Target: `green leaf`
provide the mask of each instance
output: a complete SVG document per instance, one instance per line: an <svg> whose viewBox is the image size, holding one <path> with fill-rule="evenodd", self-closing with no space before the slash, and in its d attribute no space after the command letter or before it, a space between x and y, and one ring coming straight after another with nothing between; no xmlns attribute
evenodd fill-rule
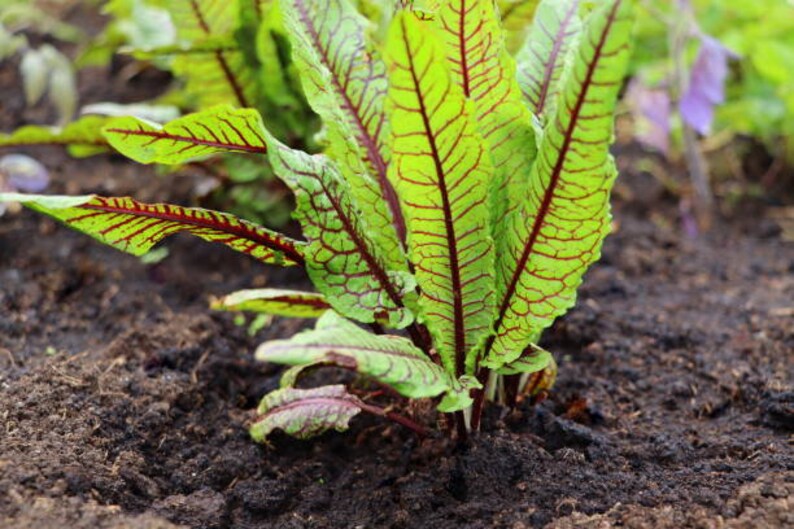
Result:
<svg viewBox="0 0 794 529"><path fill-rule="evenodd" d="M279 388L292 388L296 386L300 378L308 371L315 368L322 367L326 363L321 361L316 363L299 365L293 366L287 369L282 373L279 384Z"/></svg>
<svg viewBox="0 0 794 529"><path fill-rule="evenodd" d="M297 204L295 216L302 226L304 235L309 242L306 252L306 268L314 284L336 310L347 317L366 323L379 322L399 328L409 325L413 319L411 311L406 308L403 298L409 296L416 283L407 271L390 270L380 248L372 238L368 222L360 213L351 196L350 187L340 174L337 168L327 157L320 155L311 156L303 152L291 149L280 143L271 136L267 136L270 160L275 172L295 192Z"/></svg>
<svg viewBox="0 0 794 529"><path fill-rule="evenodd" d="M257 100L257 83L253 71L247 63L243 52L234 40L234 33L238 26L238 9L236 1L202 0L166 0L166 6L177 29L177 35L180 41L201 47L201 42L211 39L216 44L228 37L228 48L200 54L177 54L171 67L177 76L186 80L186 90L197 98L197 106L204 107L226 103L230 103L243 108L256 106Z"/></svg>
<svg viewBox="0 0 794 529"><path fill-rule="evenodd" d="M22 77L26 103L29 107L38 103L47 91L50 71L49 70L49 64L45 55L42 50L30 50L24 54L20 62L19 68Z"/></svg>
<svg viewBox="0 0 794 529"><path fill-rule="evenodd" d="M29 208L52 217L71 227L115 248L137 256L145 255L154 245L171 235L182 232L189 233L208 241L223 244L263 262L284 265L291 265L302 262L302 244L259 226L228 214L199 208L190 208L166 204L148 204L139 202L127 197L111 198L89 195L72 197L0 193L0 202L19 202Z"/></svg>
<svg viewBox="0 0 794 529"><path fill-rule="evenodd" d="M419 301L423 319L434 338L434 344L448 372L460 377L466 369L473 370L472 362L483 339L490 330L493 307L493 247L488 220L488 185L493 176L493 167L473 119L473 109L459 85L452 82L443 47L429 25L418 20L413 13L404 11L397 14L390 29L386 45L390 77L389 95L392 114L393 154L390 175L403 202L403 211L407 220L409 248L421 294Z"/></svg>
<svg viewBox="0 0 794 529"><path fill-rule="evenodd" d="M293 57L298 65L307 98L312 107L322 118L326 126L330 157L336 161L349 183L357 203L373 230L373 236L384 250L383 254L392 268L402 267L405 260L400 242L405 236L405 227L397 196L386 174L390 159L386 143L388 136L388 124L384 113L387 85L385 66L367 39L367 31L370 25L347 0L286 0L283 4L285 25L293 46Z"/></svg>
<svg viewBox="0 0 794 529"><path fill-rule="evenodd" d="M536 9L541 0L498 0L497 2L501 15L503 26L507 35L507 48L512 53L519 49L526 36L526 32L534 18Z"/></svg>
<svg viewBox="0 0 794 529"><path fill-rule="evenodd" d="M511 375L527 373L534 373L543 370L552 365L556 365L552 354L536 345L531 343L521 356L517 359L497 369L496 373L502 375Z"/></svg>
<svg viewBox="0 0 794 529"><path fill-rule="evenodd" d="M254 109L234 109L226 105L221 105L204 111L193 113L172 121L163 126L134 117L121 117L110 120L103 129L103 134L111 146L126 156L140 163L180 164L190 160L224 152L235 152L265 154L267 150L263 134L264 129L260 114Z"/></svg>
<svg viewBox="0 0 794 529"><path fill-rule="evenodd" d="M58 124L64 124L71 120L75 112L78 99L75 74L70 60L62 53L54 47L48 44L44 44L37 49L25 51L20 64L20 72L23 78L23 85L28 106L32 106L39 102L46 93L58 112Z"/></svg>
<svg viewBox="0 0 794 529"><path fill-rule="evenodd" d="M211 308L216 310L235 311L247 311L296 318L316 318L321 316L331 307L322 295L314 293L280 289L252 289L238 291L228 295L212 303Z"/></svg>
<svg viewBox="0 0 794 529"><path fill-rule="evenodd" d="M286 31L283 24L280 3L273 1L259 7L261 12L255 38L255 50L256 58L259 64L259 77L263 81L260 85L264 95L278 107L299 110L303 110L303 101L298 95L300 90L292 75L293 71L289 56L285 57L282 49L286 47Z"/></svg>
<svg viewBox="0 0 794 529"><path fill-rule="evenodd" d="M454 382L452 387L440 402L436 408L443 413L451 413L469 408L473 403L473 399L471 396L471 390L482 388L482 384L473 376L464 375Z"/></svg>
<svg viewBox="0 0 794 529"><path fill-rule="evenodd" d="M453 80L462 87L465 96L474 101L474 117L481 133L490 148L495 174L491 185L492 211L501 212L493 217L494 236L498 242L505 227L502 221L506 216L500 213L513 211L526 198L528 181L536 150L532 118L524 103L516 78L516 64L504 47L504 40L497 11L492 0L449 0L440 7L435 18L444 42Z"/></svg>
<svg viewBox="0 0 794 529"><path fill-rule="evenodd" d="M434 397L449 389L451 383L448 376L441 367L434 363L406 338L388 335L376 335L364 330L333 312L329 312L320 318L315 329L298 334L290 339L267 342L260 346L256 353L257 360L290 365L303 365L323 363L350 369L392 387L402 395L412 398Z"/></svg>
<svg viewBox="0 0 794 529"><path fill-rule="evenodd" d="M250 435L256 442L265 442L268 435L277 429L299 439L307 439L330 430L343 431L347 430L349 421L361 411L361 401L349 393L342 384L308 389L284 388L271 392L262 399L257 411L260 416L250 429Z"/></svg>
<svg viewBox="0 0 794 529"><path fill-rule="evenodd" d="M485 366L497 368L518 358L531 341L558 316L564 313L575 303L576 291L587 268L599 257L601 244L610 229L609 194L617 172L608 150L612 139L613 113L618 93L627 67L632 20L630 0L610 0L599 5L590 15L570 69L561 87L554 117L546 126L537 161L532 170L529 198L523 210L511 217L507 243L509 250L499 257L497 292L499 303L496 331Z"/></svg>
<svg viewBox="0 0 794 529"><path fill-rule="evenodd" d="M553 112L552 108L570 49L575 45L581 31L581 22L578 15L579 0L544 0L538 7L534 22L528 38L517 55L519 84L529 107L536 116L544 117Z"/></svg>
<svg viewBox="0 0 794 529"><path fill-rule="evenodd" d="M0 135L0 147L12 147L54 145L66 146L71 155L77 157L85 157L109 151L107 140L102 135L101 129L108 122L109 118L97 116L86 116L63 127L53 127L30 125L22 127L9 134Z"/></svg>

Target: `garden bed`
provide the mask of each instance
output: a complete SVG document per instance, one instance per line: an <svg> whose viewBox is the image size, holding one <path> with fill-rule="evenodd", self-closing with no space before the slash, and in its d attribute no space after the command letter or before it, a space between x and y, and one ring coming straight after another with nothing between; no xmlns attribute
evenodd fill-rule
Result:
<svg viewBox="0 0 794 529"><path fill-rule="evenodd" d="M487 412L484 430L465 450L449 444L440 436L420 441L405 429L368 418L355 418L351 431L301 443L277 434L269 447L253 444L244 428L259 398L278 384L279 368L253 362L253 349L264 339L290 336L303 324L279 319L252 338L230 315L209 313L208 297L255 285L308 287L300 272L275 270L201 241L178 237L170 242L171 258L148 266L27 211L0 219L0 520L2 527L262 527L283 528L634 527L720 527L781 527L794 522L794 368L794 245L782 241L776 228L756 203L742 219L722 219L711 233L694 241L678 229L676 209L658 183L635 170L633 156L618 159L622 170L614 233L607 241L601 262L588 274L576 308L547 332L544 343L560 361L560 378L549 399L535 408L525 404L514 412L492 408ZM75 162L57 150L31 151L54 172L52 192L130 194L144 200L189 202L200 175L155 176L152 170L109 156ZM26 121L11 65L5 66L2 94L5 130ZM88 99L109 97L96 87L110 82L101 71L81 81ZM150 88L133 86L120 100ZM427 409L406 410L428 418Z"/></svg>

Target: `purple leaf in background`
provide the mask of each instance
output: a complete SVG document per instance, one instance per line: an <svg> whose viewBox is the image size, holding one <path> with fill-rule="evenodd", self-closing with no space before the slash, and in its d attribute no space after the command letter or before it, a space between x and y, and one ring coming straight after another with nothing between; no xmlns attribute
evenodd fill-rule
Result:
<svg viewBox="0 0 794 529"><path fill-rule="evenodd" d="M701 38L701 45L691 71L688 87L679 103L679 110L684 121L696 131L704 135L710 132L713 119L715 106L724 102L724 85L728 72L728 59L737 57L717 40L704 34Z"/></svg>
<svg viewBox="0 0 794 529"><path fill-rule="evenodd" d="M645 146L657 150L666 155L669 149L671 103L668 91L664 88L651 88L646 85L639 78L635 78L630 81L627 91L626 100L630 107L634 118L636 139Z"/></svg>
<svg viewBox="0 0 794 529"><path fill-rule="evenodd" d="M39 162L31 157L19 154L10 154L0 158L0 180L5 180L5 187L12 190L33 193L41 192L48 186L50 179L47 169Z"/></svg>

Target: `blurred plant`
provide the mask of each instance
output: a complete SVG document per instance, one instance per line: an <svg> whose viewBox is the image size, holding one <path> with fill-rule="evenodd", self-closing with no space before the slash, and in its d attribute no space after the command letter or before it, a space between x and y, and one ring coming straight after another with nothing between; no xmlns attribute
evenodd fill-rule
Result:
<svg viewBox="0 0 794 529"><path fill-rule="evenodd" d="M19 192L38 193L46 189L50 180L48 171L40 162L28 156L19 154L11 154L0 157L0 193ZM7 211L7 204L0 202L0 217Z"/></svg>
<svg viewBox="0 0 794 529"><path fill-rule="evenodd" d="M110 102L91 105L82 109L82 118L70 123L61 120L58 127L28 126L0 137L0 147L61 144L73 155L83 157L113 150L102 131L117 116L133 116L144 119L151 125L174 119L174 112L207 108L222 104L255 109L270 119L274 135L290 144L315 152L319 147L314 138L319 123L305 102L291 60L278 9L275 0L238 1L192 0L109 0L102 10L112 18L106 28L79 56L78 64L87 66L107 63L115 53L125 53L138 59L133 65L138 69L150 65L171 72L176 80L172 89L151 104L120 105ZM201 192L210 192L230 210L271 225L280 225L288 215L290 205L284 200L286 189L278 185L269 166L215 153L213 161L197 157L187 160L206 171L216 182L214 186L202 186ZM37 96L41 80L32 58L23 64L31 82L31 94ZM58 52L50 46L45 46L45 57ZM56 92L65 97L70 91ZM57 82L54 75L46 79Z"/></svg>
<svg viewBox="0 0 794 529"><path fill-rule="evenodd" d="M643 4L647 16L639 17L637 50L633 62L634 78L629 87L626 99L634 114L636 138L649 147L669 156L682 151L691 177L701 225L707 225L712 202L712 191L699 137L707 139L712 149L715 143L724 144L739 135L749 135L763 142L775 158L793 160L794 110L794 9L789 1L761 0L757 2L723 2L716 0L678 0L674 2L646 0Z"/></svg>
<svg viewBox="0 0 794 529"><path fill-rule="evenodd" d="M78 41L83 34L76 28L45 14L36 3L28 0L8 0L0 6L0 62L16 55L20 56L19 71L22 79L26 102L29 107L34 106L46 98L52 103L57 113L57 123L64 124L72 119L76 111L78 99L75 74L71 61L53 46L45 43L34 47L25 35L25 31L34 31L52 34L56 38L70 42Z"/></svg>

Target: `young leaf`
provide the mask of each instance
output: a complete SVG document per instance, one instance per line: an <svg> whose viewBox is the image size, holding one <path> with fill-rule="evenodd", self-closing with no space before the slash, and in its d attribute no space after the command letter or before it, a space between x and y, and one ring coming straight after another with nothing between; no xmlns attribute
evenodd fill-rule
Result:
<svg viewBox="0 0 794 529"><path fill-rule="evenodd" d="M491 185L493 211L505 212L515 209L526 196L530 170L536 153L536 147L531 115L524 104L516 78L516 64L504 47L504 39L493 0L448 0L441 5L435 17L442 35L454 82L460 85L466 97L474 101L475 117L481 134L488 144L496 174ZM505 215L494 215L494 235L498 241L504 228L501 222Z"/></svg>
<svg viewBox="0 0 794 529"><path fill-rule="evenodd" d="M292 388L296 386L300 378L308 371L314 368L321 367L326 364L324 361L311 364L305 364L293 366L285 370L282 374L279 383L279 388Z"/></svg>
<svg viewBox="0 0 794 529"><path fill-rule="evenodd" d="M556 365L552 354L545 350L534 344L530 344L529 346L519 358L501 367L495 371L501 375L511 375L527 373L533 373L544 370L552 364Z"/></svg>
<svg viewBox="0 0 794 529"><path fill-rule="evenodd" d="M366 323L379 322L399 328L409 325L413 319L412 313L406 308L403 300L416 286L408 271L389 269L380 249L372 238L366 219L362 217L351 197L350 189L331 160L321 155L312 156L289 148L268 135L269 157L275 172L295 192L297 204L295 216L301 223L304 235L308 240L306 269L316 287L336 310L347 317Z"/></svg>
<svg viewBox="0 0 794 529"><path fill-rule="evenodd" d="M471 391L477 389L482 389L482 384L473 376L465 375L454 381L451 388L439 403L437 409L444 413L451 413L469 408L473 402L471 395Z"/></svg>
<svg viewBox="0 0 794 529"><path fill-rule="evenodd" d="M163 126L134 117L121 117L110 120L103 129L103 134L111 146L126 156L140 163L180 164L192 159L223 152L236 152L265 154L267 150L263 134L262 118L256 110L248 109L234 109L226 105L221 105L204 111L193 113L172 121Z"/></svg>
<svg viewBox="0 0 794 529"><path fill-rule="evenodd" d="M524 210L510 218L509 251L500 256L497 286L499 306L495 336L484 364L493 369L517 359L535 336L574 304L577 289L587 268L598 258L601 244L610 227L609 194L616 172L608 148L612 138L613 109L628 61L632 21L630 0L611 0L599 5L590 16L569 72L559 93L555 116L546 127L536 163L533 168L529 198Z"/></svg>
<svg viewBox="0 0 794 529"><path fill-rule="evenodd" d="M347 430L349 421L362 410L360 400L349 393L342 384L308 389L281 388L266 395L262 400L257 410L260 416L250 429L250 435L256 442L264 442L272 431L279 429L292 436L301 439L307 439L332 429L340 432Z"/></svg>
<svg viewBox="0 0 794 529"><path fill-rule="evenodd" d="M208 241L223 244L263 262L284 265L293 265L303 262L301 243L292 240L259 226L228 214L199 208L190 208L166 204L149 204L138 202L130 198L109 198L92 195L70 197L0 193L0 202L19 202L29 208L57 219L72 228L87 234L104 243L137 256L145 255L157 243L169 236L181 232L189 233Z"/></svg>
<svg viewBox="0 0 794 529"><path fill-rule="evenodd" d="M326 124L330 156L336 161L350 183L355 199L372 228L378 243L384 248L384 256L397 263L404 261L401 242L405 236L405 227L397 196L387 174L389 155L386 144L388 126L384 110L387 86L385 66L367 41L366 34L369 24L347 0L287 0L284 4L285 24L293 46L293 55L298 65L308 101Z"/></svg>
<svg viewBox="0 0 794 529"><path fill-rule="evenodd" d="M448 376L441 367L434 363L406 338L388 335L375 335L362 329L333 312L328 312L319 320L315 329L301 333L290 339L267 342L260 346L256 353L257 360L292 365L300 365L325 363L350 369L390 386L402 395L412 398L433 397L449 389L451 383Z"/></svg>
<svg viewBox="0 0 794 529"><path fill-rule="evenodd" d="M545 0L539 5L529 36L516 57L518 64L518 78L521 89L532 112L538 117L545 116L554 111L550 107L555 100L569 51L576 41L581 31L581 22L578 16L579 0Z"/></svg>
<svg viewBox="0 0 794 529"><path fill-rule="evenodd" d="M85 157L109 151L108 141L102 136L101 128L108 122L108 118L97 116L85 116L60 128L52 127L31 125L22 127L9 134L0 134L0 147L10 147L52 145L66 146L71 156Z"/></svg>
<svg viewBox="0 0 794 529"><path fill-rule="evenodd" d="M543 392L550 390L554 385L556 381L558 370L557 364L552 356L548 365L541 370L532 372L525 373L522 377L522 382L520 392L523 395L528 395L532 397L537 396Z"/></svg>
<svg viewBox="0 0 794 529"><path fill-rule="evenodd" d="M389 32L386 45L390 78L389 95L392 112L393 156L390 174L403 201L403 210L407 220L409 248L421 292L419 302L425 322L434 337L434 343L447 371L456 376L464 374L466 361L476 350L490 329L493 298L493 255L488 222L488 183L494 174L490 159L472 118L472 107L460 87L452 82L442 45L431 31L410 12L402 11L396 15Z"/></svg>
<svg viewBox="0 0 794 529"><path fill-rule="evenodd" d="M253 289L238 291L228 295L212 303L211 308L216 310L235 311L247 311L296 318L316 318L321 316L331 307L322 295L314 293L279 289Z"/></svg>
<svg viewBox="0 0 794 529"><path fill-rule="evenodd" d="M244 54L235 41L233 35L238 23L237 1L221 0L167 0L166 6L177 28L178 38L198 50L206 48L205 53L176 54L173 64L174 73L178 76L186 79L186 90L197 97L199 108L233 101L235 105L243 108L255 106L257 98L257 84L252 71L247 64ZM203 40L214 44L214 48L202 44Z"/></svg>

